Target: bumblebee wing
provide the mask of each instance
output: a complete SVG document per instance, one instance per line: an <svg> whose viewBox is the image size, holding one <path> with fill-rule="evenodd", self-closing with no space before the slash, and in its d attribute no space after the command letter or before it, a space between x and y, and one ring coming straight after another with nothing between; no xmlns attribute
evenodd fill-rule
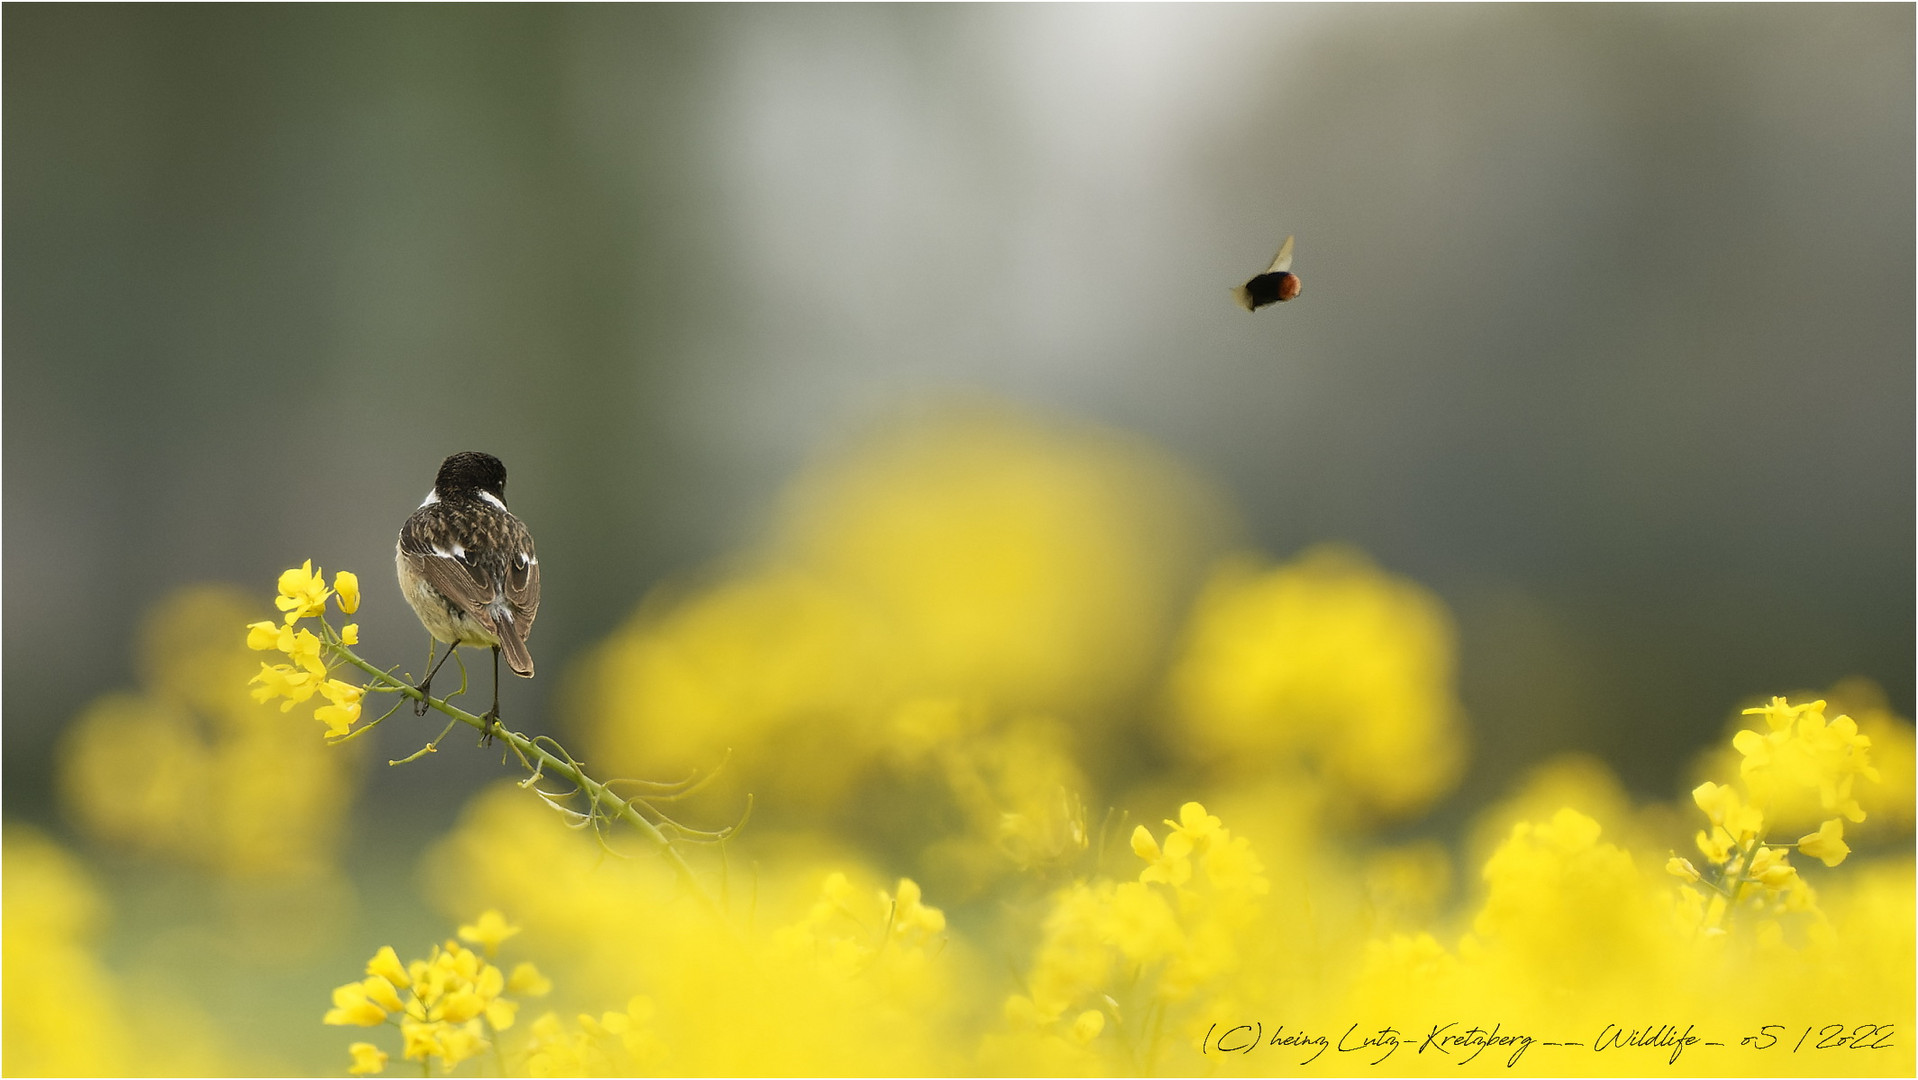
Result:
<svg viewBox="0 0 1918 1080"><path fill-rule="evenodd" d="M1236 302L1245 309L1249 311L1255 310L1256 305L1246 284L1231 288L1231 292Z"/></svg>
<svg viewBox="0 0 1918 1080"><path fill-rule="evenodd" d="M1274 273L1288 271L1292 263L1294 243L1294 237L1289 234L1265 273Z"/></svg>

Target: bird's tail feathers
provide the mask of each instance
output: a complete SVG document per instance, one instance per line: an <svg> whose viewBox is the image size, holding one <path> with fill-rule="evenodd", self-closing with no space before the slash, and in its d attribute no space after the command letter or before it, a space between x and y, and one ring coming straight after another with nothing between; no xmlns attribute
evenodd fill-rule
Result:
<svg viewBox="0 0 1918 1080"><path fill-rule="evenodd" d="M502 632L499 636L501 652L513 672L520 677L530 678L534 677L534 662L521 634L511 627L501 627Z"/></svg>

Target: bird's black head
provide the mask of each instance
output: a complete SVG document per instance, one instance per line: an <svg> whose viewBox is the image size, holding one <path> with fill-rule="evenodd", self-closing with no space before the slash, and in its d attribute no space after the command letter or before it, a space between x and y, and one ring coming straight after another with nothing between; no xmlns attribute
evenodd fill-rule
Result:
<svg viewBox="0 0 1918 1080"><path fill-rule="evenodd" d="M454 454L444 460L434 481L434 492L444 499L460 495L477 495L482 492L489 493L503 503L506 469L498 458L483 452L467 451Z"/></svg>

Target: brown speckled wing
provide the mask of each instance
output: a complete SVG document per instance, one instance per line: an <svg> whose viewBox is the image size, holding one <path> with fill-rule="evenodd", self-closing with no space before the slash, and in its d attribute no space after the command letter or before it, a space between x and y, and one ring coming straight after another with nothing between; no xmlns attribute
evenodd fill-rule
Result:
<svg viewBox="0 0 1918 1080"><path fill-rule="evenodd" d="M538 611L540 586L539 568L530 531L512 514L485 503L464 501L431 503L418 509L407 521L400 534L400 550L411 568L501 642L501 649L517 673L530 676L533 664L525 642Z"/></svg>

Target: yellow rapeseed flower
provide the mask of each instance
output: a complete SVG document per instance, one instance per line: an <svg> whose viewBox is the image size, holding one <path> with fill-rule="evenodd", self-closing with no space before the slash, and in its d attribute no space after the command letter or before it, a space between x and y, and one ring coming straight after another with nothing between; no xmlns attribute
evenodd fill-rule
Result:
<svg viewBox="0 0 1918 1080"><path fill-rule="evenodd" d="M374 974L361 982L366 998L387 1012L392 1013L403 1011L404 1005L395 986L386 976Z"/></svg>
<svg viewBox="0 0 1918 1080"><path fill-rule="evenodd" d="M1746 875L1770 888L1783 888L1795 878L1796 870L1788 863L1788 853L1785 849L1760 846L1753 857Z"/></svg>
<svg viewBox="0 0 1918 1080"><path fill-rule="evenodd" d="M1221 827L1221 819L1207 813L1203 805L1197 802L1187 802L1181 806L1179 822L1165 819L1165 824L1172 827L1191 841L1195 846L1203 843L1217 833Z"/></svg>
<svg viewBox="0 0 1918 1080"><path fill-rule="evenodd" d="M349 571L341 571L336 574L334 587L340 608L343 613L350 615L357 611L360 599L359 586L357 575Z"/></svg>
<svg viewBox="0 0 1918 1080"><path fill-rule="evenodd" d="M542 975L532 962L520 962L513 970L507 982L507 990L513 993L537 997L546 995L551 990L552 984L551 980Z"/></svg>
<svg viewBox="0 0 1918 1080"><path fill-rule="evenodd" d="M474 1020L458 1025L442 1022L438 1027L437 1042L444 1069L450 1071L462 1062L481 1053L490 1045L480 1030L478 1021Z"/></svg>
<svg viewBox="0 0 1918 1080"><path fill-rule="evenodd" d="M1292 789L1325 788L1339 816L1359 819L1405 815L1430 803L1455 783L1464 762L1463 711L1455 690L1455 633L1449 611L1429 590L1379 571L1363 554L1342 548L1319 547L1289 563L1269 567L1250 557L1226 561L1215 570L1194 605L1181 650L1167 678L1178 750L1223 777L1281 777Z"/></svg>
<svg viewBox="0 0 1918 1080"><path fill-rule="evenodd" d="M423 1022L409 1017L401 1022L403 1045L403 1057L407 1060L424 1060L442 1053L439 1037L442 1026L439 1022Z"/></svg>
<svg viewBox="0 0 1918 1080"><path fill-rule="evenodd" d="M300 619L321 614L324 610L325 601L333 592L325 586L323 573L314 572L310 558L301 567L285 571L279 578L276 605L285 614L285 621L290 624Z"/></svg>
<svg viewBox="0 0 1918 1080"><path fill-rule="evenodd" d="M896 899L882 892L880 900L892 910L893 934L921 937L942 934L946 929L945 915L940 909L923 904L921 887L911 879L901 878L898 883Z"/></svg>
<svg viewBox="0 0 1918 1080"><path fill-rule="evenodd" d="M297 669L285 664L269 665L262 663L260 671L251 682L259 684L251 693L255 701L263 703L276 698L286 698L281 707L283 712L288 711L295 705L310 699L319 687L315 673Z"/></svg>
<svg viewBox="0 0 1918 1080"><path fill-rule="evenodd" d="M366 1075L377 1074L383 1070L388 1060L388 1055L369 1042L356 1042L347 1047L352 1057L352 1063L347 1071L353 1075Z"/></svg>
<svg viewBox="0 0 1918 1080"><path fill-rule="evenodd" d="M1163 849L1156 841L1144 825L1136 826L1131 839L1131 846L1134 853L1147 862L1149 866L1140 874L1140 880L1146 882L1158 882L1177 887L1185 885L1191 878L1190 854L1193 844L1186 833L1176 831L1168 835Z"/></svg>
<svg viewBox="0 0 1918 1080"><path fill-rule="evenodd" d="M1820 859L1827 867L1836 867L1845 860L1851 850L1843 839L1843 820L1838 818L1826 820L1817 832L1801 837L1797 843L1798 850L1811 857Z"/></svg>
<svg viewBox="0 0 1918 1080"><path fill-rule="evenodd" d="M327 735L334 737L346 735L362 713L363 688L337 680L329 679L318 688L331 704L316 709L315 718L328 725Z"/></svg>
<svg viewBox="0 0 1918 1080"><path fill-rule="evenodd" d="M369 999L364 985L358 981L338 986L332 993L334 1007L323 1016L322 1023L332 1025L376 1026L383 1023L387 1015L386 1011Z"/></svg>
<svg viewBox="0 0 1918 1080"><path fill-rule="evenodd" d="M1856 723L1847 715L1828 720L1823 699L1792 707L1782 698L1774 698L1772 704L1744 712L1765 715L1770 732L1739 731L1733 744L1741 755L1740 775L1750 793L1752 802L1785 821L1803 820L1813 812L1821 816L1836 813L1856 823L1866 816L1853 794L1854 781L1860 777L1876 781L1880 775L1870 762L1870 738L1859 734Z"/></svg>
<svg viewBox="0 0 1918 1080"><path fill-rule="evenodd" d="M509 924L499 910L489 909L481 914L474 924L461 925L458 929L458 935L461 940L483 946L488 956L496 955L499 944L520 932L520 927Z"/></svg>
<svg viewBox="0 0 1918 1080"><path fill-rule="evenodd" d="M1742 715L1760 715L1765 717L1769 726L1774 731L1789 730L1799 716L1808 712L1821 712L1827 704L1823 699L1797 706L1791 706L1785 697L1775 696L1765 705L1742 710Z"/></svg>
<svg viewBox="0 0 1918 1080"><path fill-rule="evenodd" d="M382 976L398 987L408 987L412 983L406 969L399 961L394 949L389 945L380 948L366 968L367 974Z"/></svg>
<svg viewBox="0 0 1918 1080"><path fill-rule="evenodd" d="M321 643L319 638L304 628L296 630L286 629L282 631L279 646L298 666L315 675L323 677L327 674L327 666L320 656Z"/></svg>

